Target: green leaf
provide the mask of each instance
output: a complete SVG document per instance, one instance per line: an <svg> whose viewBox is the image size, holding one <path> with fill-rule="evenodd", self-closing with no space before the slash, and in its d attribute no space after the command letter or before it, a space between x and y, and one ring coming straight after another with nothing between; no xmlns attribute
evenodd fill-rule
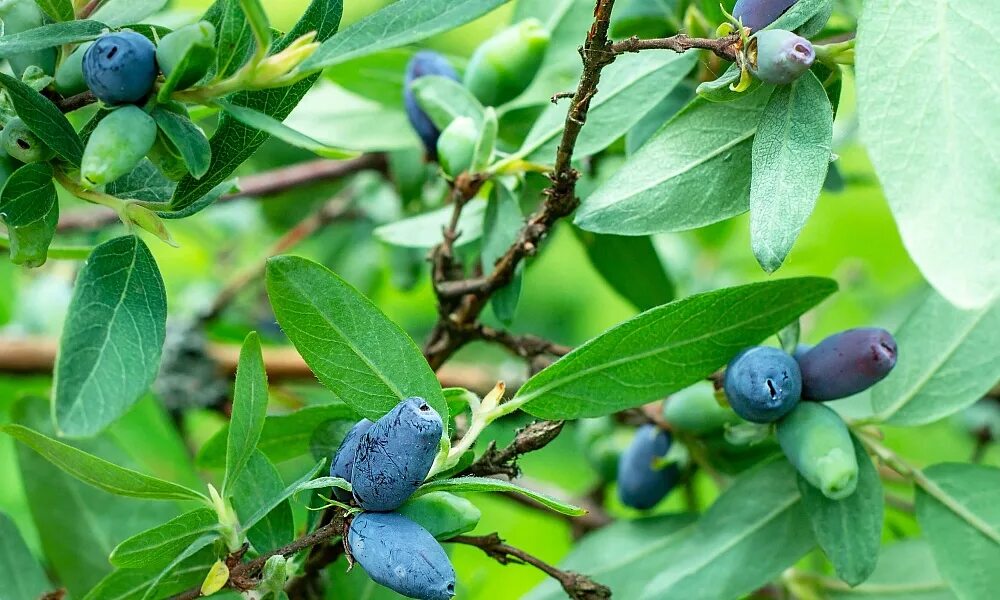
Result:
<svg viewBox="0 0 1000 600"><path fill-rule="evenodd" d="M207 547L215 542L218 538L218 534L213 533L204 535L196 539L188 546L173 558L173 560L161 570L151 581L141 598L145 600L150 597L153 592L158 590L161 583L166 579L183 563L194 556Z"/></svg>
<svg viewBox="0 0 1000 600"><path fill-rule="evenodd" d="M162 10L166 7L168 0L106 0L92 16L96 20L104 23L112 27L117 27L141 22L150 16Z"/></svg>
<svg viewBox="0 0 1000 600"><path fill-rule="evenodd" d="M829 586L828 597L832 600L851 600L855 599L876 600L954 600L955 596L948 588L941 577L932 555L930 547L924 540L910 539L889 545L884 547L875 570L866 582L852 589L844 584Z"/></svg>
<svg viewBox="0 0 1000 600"><path fill-rule="evenodd" d="M245 468L241 472L239 477L230 480L231 489L228 493L232 498L233 506L237 514L250 542L259 553L277 548L291 542L294 537L294 526L291 506L286 497L277 502L273 500L283 494L284 484L278 471L260 451L254 451L248 458Z"/></svg>
<svg viewBox="0 0 1000 600"><path fill-rule="evenodd" d="M570 553L559 565L562 570L583 573L612 589L615 597L624 598L638 598L646 584L654 578L664 567L663 557L691 533L695 515L664 515L655 517L630 520L619 520L586 536L577 542ZM564 600L567 594L555 580L547 579L526 596L524 600Z"/></svg>
<svg viewBox="0 0 1000 600"><path fill-rule="evenodd" d="M590 233L574 228L578 238L584 246L591 263L609 285L635 307L642 311L656 307L674 299L676 295L675 287L660 258L649 236L630 237Z"/></svg>
<svg viewBox="0 0 1000 600"><path fill-rule="evenodd" d="M155 261L144 242L134 235L109 240L96 248L79 274L62 335L54 377L53 417L61 434L73 437L94 435L121 416L145 393L157 375L162 347L165 337L166 305L165 290Z"/></svg>
<svg viewBox="0 0 1000 600"><path fill-rule="evenodd" d="M587 122L579 136L574 156L581 157L592 155L606 148L630 129L680 83L697 63L696 53L650 52L620 57L602 73L600 89L593 99L588 112ZM565 101L558 105L550 105L535 123L516 155L533 162L550 163L555 159L556 150L561 139L569 102Z"/></svg>
<svg viewBox="0 0 1000 600"><path fill-rule="evenodd" d="M519 205L518 199L510 189L499 181L494 184L485 212L483 228L484 230L481 257L483 272L490 273L496 263L516 240L525 221ZM521 291L523 270L523 265L519 265L511 282L494 293L491 299L491 306L495 316L503 323L509 325L513 320Z"/></svg>
<svg viewBox="0 0 1000 600"><path fill-rule="evenodd" d="M584 200L576 214L575 223L586 231L624 235L641 235L698 228L743 213L748 209L752 139L756 132L758 119L772 91L771 86L764 86L738 100L726 103L712 103L699 98L689 104L628 159L624 166Z"/></svg>
<svg viewBox="0 0 1000 600"><path fill-rule="evenodd" d="M10 241L10 258L14 264L37 267L45 263L48 249L53 239L58 224L59 208L57 193L52 178L54 173L48 163L33 163L22 166L9 176L0 193L0 220L5 224Z"/></svg>
<svg viewBox="0 0 1000 600"><path fill-rule="evenodd" d="M525 403L524 410L535 416L547 419L570 419L601 416L650 402L680 390L708 376L744 348L758 343L779 331L836 290L836 283L820 278L797 278L747 285L695 295L655 308L617 326L586 343L530 379L517 392L514 399Z"/></svg>
<svg viewBox="0 0 1000 600"><path fill-rule="evenodd" d="M869 578L878 563L883 524L884 500L881 479L867 452L857 439L853 439L859 470L857 489L854 494L842 500L831 500L798 475L798 487L802 497L802 504L809 519L818 544L833 564L839 577L851 586L857 586Z"/></svg>
<svg viewBox="0 0 1000 600"><path fill-rule="evenodd" d="M303 149L325 158L340 159L357 156L358 152L330 147L310 137L259 111L218 100L214 102L221 107L226 114L248 126L266 133L275 138L295 147Z"/></svg>
<svg viewBox="0 0 1000 600"><path fill-rule="evenodd" d="M200 536L214 532L219 526L218 517L213 510L206 508L199 508L183 514L165 523L139 533L121 542L110 555L109 561L118 568L130 568L151 569L166 566L182 551Z"/></svg>
<svg viewBox="0 0 1000 600"><path fill-rule="evenodd" d="M106 193L125 199L162 203L169 200L176 186L174 182L170 180L148 159L144 158L134 169L124 176L107 185L105 189Z"/></svg>
<svg viewBox="0 0 1000 600"><path fill-rule="evenodd" d="M0 36L0 58L5 58L18 54L27 53L68 44L72 44L89 41L97 38L107 26L103 23L97 21L87 20L76 21L70 20L66 22L49 24L18 33Z"/></svg>
<svg viewBox="0 0 1000 600"><path fill-rule="evenodd" d="M319 426L330 420L359 420L357 413L345 404L339 402L334 404L307 407L293 413L284 415L274 415L266 417L257 446L272 462L276 463L307 455L310 448L310 440ZM198 465L203 468L224 468L229 427L228 423L202 447L197 458Z"/></svg>
<svg viewBox="0 0 1000 600"><path fill-rule="evenodd" d="M762 85L759 79L753 78L749 87L741 91L735 91L730 87L739 83L742 77L742 71L739 65L734 63L720 76L714 80L700 83L696 89L698 96L712 102L729 102L740 98L756 89Z"/></svg>
<svg viewBox="0 0 1000 600"><path fill-rule="evenodd" d="M454 209L453 205L447 205L438 209L381 226L374 230L374 235L383 242L391 245L405 248L428 249L435 247L443 241L443 230L450 222ZM457 229L461 234L455 241L455 247L459 248L476 241L482 236L484 215L487 205L487 200L483 198L475 198L466 203L462 210Z"/></svg>
<svg viewBox="0 0 1000 600"><path fill-rule="evenodd" d="M25 444L61 470L85 483L116 495L130 497L166 500L180 500L191 499L208 501L203 495L186 487L152 477L117 465L46 436L20 425L9 424L0 426L0 430Z"/></svg>
<svg viewBox="0 0 1000 600"><path fill-rule="evenodd" d="M12 600L20 598L29 599L40 598L51 587L41 567L26 544L12 519L4 513L0 512L0 583L0 597Z"/></svg>
<svg viewBox="0 0 1000 600"><path fill-rule="evenodd" d="M209 169L211 162L211 146L203 131L188 118L158 106L151 113L159 128L171 143L176 147L193 178L200 179Z"/></svg>
<svg viewBox="0 0 1000 600"><path fill-rule="evenodd" d="M767 29L782 29L791 31L797 29L808 22L815 16L827 8L832 0L799 0L782 15L768 26Z"/></svg>
<svg viewBox="0 0 1000 600"><path fill-rule="evenodd" d="M241 0L221 0L217 3L221 8L221 19L216 28L217 32L216 78L225 78L235 73L250 58L250 54L254 45L254 32L241 5Z"/></svg>
<svg viewBox="0 0 1000 600"><path fill-rule="evenodd" d="M520 494L533 500L556 512L571 516L580 516L588 512L584 509L555 499L505 480L481 477L459 477L459 478L435 480L424 484L415 492L414 497L437 491L444 491L453 493L472 492L499 492Z"/></svg>
<svg viewBox="0 0 1000 600"><path fill-rule="evenodd" d="M995 336L1000 327L1000 299L981 309L961 311L937 293L930 293L925 300L907 319L895 335L900 352L895 369L885 380L872 389L872 405L878 420L896 425L913 426L930 423L955 413L977 401L1000 379L1000 351Z"/></svg>
<svg viewBox="0 0 1000 600"><path fill-rule="evenodd" d="M442 76L423 76L413 82L412 87L418 103L438 129L443 131L456 117L464 116L473 119L478 125L483 123L485 110L481 103L461 83Z"/></svg>
<svg viewBox="0 0 1000 600"><path fill-rule="evenodd" d="M1000 120L996 119L997 80L990 69L983 69L984 57L1000 54L1000 11L981 11L982 4L974 0L900 0L898 2L866 2L857 35L857 89L861 136L878 175L907 250L927 280L948 300L963 308L980 308L1000 293L1000 255L992 238L1000 226L1000 194L996 194L996 183L1000 178L1000 157L995 150L995 140L1000 138ZM961 232L961 243L956 242L956 232Z"/></svg>
<svg viewBox="0 0 1000 600"><path fill-rule="evenodd" d="M310 482L325 464L325 460L321 460L297 480L285 488L278 494L271 494L267 502L263 504L252 514L249 517L241 518L241 525L245 528L251 528L262 520L282 503L299 491L311 489Z"/></svg>
<svg viewBox="0 0 1000 600"><path fill-rule="evenodd" d="M79 166L82 159L84 146L74 128L59 109L51 101L20 81L0 72L0 85L6 89L17 114L34 134L45 140L46 144L60 156L75 166Z"/></svg>
<svg viewBox="0 0 1000 600"><path fill-rule="evenodd" d="M257 444L264 426L268 403L268 384L262 352L258 335L253 331L246 337L240 354L236 377L233 406L228 433L225 476L222 491L223 496L227 496L229 483L237 481L248 462L257 449Z"/></svg>
<svg viewBox="0 0 1000 600"><path fill-rule="evenodd" d="M224 113L220 118L219 125L211 139L212 163L207 173L199 180L189 177L183 178L178 184L171 202L171 209L179 212L210 194L212 190L230 178L235 169L244 163L269 137L267 133L247 126ZM274 89L236 93L226 99L229 103L259 111L277 120L284 120L314 84L318 75L291 86ZM311 31L316 31L318 40L325 40L337 30L342 12L342 0L313 0L300 20L292 30L272 46L272 54L280 51L297 38Z"/></svg>
<svg viewBox="0 0 1000 600"><path fill-rule="evenodd" d="M751 244L756 258L766 272L772 273L781 266L812 212L825 180L831 158L833 138L833 111L824 87L810 70L790 85L776 87L761 116L752 148L752 172L750 198L750 222Z"/></svg>
<svg viewBox="0 0 1000 600"><path fill-rule="evenodd" d="M659 574L645 589L641 597L645 600L668 598L701 599L738 598L750 593L781 574L785 569L793 565L814 546L795 482L795 471L786 460L778 459L766 463L746 473L724 492L694 526L694 531L660 557L662 568Z"/></svg>
<svg viewBox="0 0 1000 600"><path fill-rule="evenodd" d="M141 569L118 569L109 574L87 593L83 600L140 600L146 592L158 572ZM200 584L215 558L210 548L199 551L190 558L183 561L169 574L160 580L157 588L164 597L181 593Z"/></svg>
<svg viewBox="0 0 1000 600"><path fill-rule="evenodd" d="M1000 585L1000 571L986 566L1000 564L1000 503L996 502L1000 494L1000 469L970 464L939 464L929 468L924 472L927 482L917 488L916 503L917 520L930 545L938 568L959 598L971 600L991 597ZM929 486L936 493L930 494Z"/></svg>
<svg viewBox="0 0 1000 600"><path fill-rule="evenodd" d="M37 531L45 561L53 576L75 598L81 597L112 569L107 559L117 543L143 530L160 524L178 514L175 502L150 502L146 500L117 496L78 480L24 444L14 444L25 498ZM98 437L75 443L77 451L97 456L120 467L135 468L135 457L146 450L120 442L108 432ZM12 420L50 436L52 429L48 403L44 398L29 397L13 405Z"/></svg>
<svg viewBox="0 0 1000 600"><path fill-rule="evenodd" d="M258 47L266 48L270 45L272 38L272 31L268 17L261 3L261 0L239 0L240 5L254 34L255 39Z"/></svg>
<svg viewBox="0 0 1000 600"><path fill-rule="evenodd" d="M36 4L50 17L56 21L74 21L75 15L72 0L36 0Z"/></svg>
<svg viewBox="0 0 1000 600"><path fill-rule="evenodd" d="M321 265L299 257L283 256L270 259L267 266L267 290L279 324L320 381L364 417L376 419L390 410L406 397L421 396L445 419L448 413L439 382L414 342L401 328L390 320L368 299L338 276Z"/></svg>
<svg viewBox="0 0 1000 600"><path fill-rule="evenodd" d="M326 41L301 67L303 71L318 70L350 59L380 51L413 43L452 29L469 22L506 3L509 0L399 0L364 18Z"/></svg>

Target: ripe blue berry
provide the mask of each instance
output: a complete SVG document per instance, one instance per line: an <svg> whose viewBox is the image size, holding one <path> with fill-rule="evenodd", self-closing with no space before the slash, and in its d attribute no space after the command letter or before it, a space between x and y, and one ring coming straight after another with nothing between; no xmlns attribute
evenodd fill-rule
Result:
<svg viewBox="0 0 1000 600"><path fill-rule="evenodd" d="M454 596L456 575L447 554L430 533L409 519L397 513L381 513L367 512L358 515L351 522L348 535L349 548L355 560L361 565L372 580L402 595L422 600L448 600Z"/></svg>
<svg viewBox="0 0 1000 600"><path fill-rule="evenodd" d="M99 99L108 104L133 103L143 100L151 90L157 75L156 50L152 42L140 34L132 31L123 31L102 36L86 51L83 61L83 74L88 87Z"/></svg>
<svg viewBox="0 0 1000 600"><path fill-rule="evenodd" d="M737 0L731 14L742 20L743 25L753 31L757 31L768 26L795 4L799 0Z"/></svg>
<svg viewBox="0 0 1000 600"><path fill-rule="evenodd" d="M749 44L748 53L751 70L762 82L778 85L788 85L809 70L816 58L815 49L809 41L790 31L774 29L761 31L753 36Z"/></svg>
<svg viewBox="0 0 1000 600"><path fill-rule="evenodd" d="M632 442L619 459L617 483L619 497L623 504L641 510L652 508L664 498L676 484L681 476L677 466L673 464L662 468L657 468L656 461L665 457L670 448L671 439L669 434L653 425L644 425L638 429Z"/></svg>
<svg viewBox="0 0 1000 600"><path fill-rule="evenodd" d="M759 423L774 422L791 411L799 401L802 388L802 378L798 364L790 355L776 348L760 346L745 350L732 359L725 372L724 388L731 406L736 413L746 420Z"/></svg>
<svg viewBox="0 0 1000 600"><path fill-rule="evenodd" d="M412 126L422 141L428 154L432 159L437 157L437 142L441 132L418 103L412 86L413 82L422 77L434 75L445 77L457 81L459 76L445 57L433 51L420 51L414 55L407 65L404 90L404 102L407 115Z"/></svg>
<svg viewBox="0 0 1000 600"><path fill-rule="evenodd" d="M355 424L346 435L332 459L330 469L330 477L339 477L351 482L357 449L362 436L371 428L374 423L367 419L362 419ZM334 493L339 500L344 501L349 500L350 494L344 490L334 487Z"/></svg>
<svg viewBox="0 0 1000 600"><path fill-rule="evenodd" d="M828 337L798 358L802 376L802 399L818 401L828 401L847 397L865 390L886 377L896 364L897 346L893 336L885 330L876 328L858 328L845 331Z"/></svg>
<svg viewBox="0 0 1000 600"><path fill-rule="evenodd" d="M424 481L432 466L438 451L442 435L443 425L440 416L422 398L412 397L404 400L373 424L359 441L352 474L353 495L359 506L368 511L392 511L400 507Z"/></svg>

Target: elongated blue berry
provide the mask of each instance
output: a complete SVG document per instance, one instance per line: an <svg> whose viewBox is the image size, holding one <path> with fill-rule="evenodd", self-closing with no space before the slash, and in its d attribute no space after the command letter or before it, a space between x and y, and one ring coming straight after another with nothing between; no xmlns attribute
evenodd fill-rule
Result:
<svg viewBox="0 0 1000 600"><path fill-rule="evenodd" d="M774 29L761 31L751 38L748 51L751 70L762 82L778 85L788 85L809 70L816 58L815 49L809 41L790 31Z"/></svg>
<svg viewBox="0 0 1000 600"><path fill-rule="evenodd" d="M367 419L362 419L355 424L346 435L332 459L330 469L330 477L340 477L351 483L356 454L362 436L371 428L374 423ZM349 492L334 487L334 493L339 500L346 501L350 496Z"/></svg>
<svg viewBox="0 0 1000 600"><path fill-rule="evenodd" d="M361 438L358 445L351 479L354 497L360 507L370 511L392 511L400 507L424 481L435 459L442 436L443 425L440 416L420 397L411 397L402 401L388 413L376 421Z"/></svg>
<svg viewBox="0 0 1000 600"><path fill-rule="evenodd" d="M791 356L776 348L759 346L745 350L732 359L725 372L724 388L730 404L734 411L743 418L749 421L760 423L774 422L790 412L800 400L802 385L802 380L799 366Z"/></svg>
<svg viewBox="0 0 1000 600"><path fill-rule="evenodd" d="M869 388L886 377L896 364L897 354L897 344L890 332L876 328L856 328L836 334L825 339L797 358L802 374L803 400L826 401L849 397Z"/></svg>
<svg viewBox="0 0 1000 600"><path fill-rule="evenodd" d="M434 75L448 78L457 81L458 76L451 64L441 55L432 51L420 51L414 55L407 65L404 90L404 103L407 115L413 128L420 138L429 156L434 159L437 154L437 143L441 132L418 103L413 88L413 82L422 77Z"/></svg>
<svg viewBox="0 0 1000 600"><path fill-rule="evenodd" d="M617 479L619 499L627 506L642 510L651 508L661 501L679 481L680 471L675 464L662 467L656 463L665 457L671 446L671 439L669 434L653 425L644 425L637 430L631 444L622 454L619 460Z"/></svg>
<svg viewBox="0 0 1000 600"><path fill-rule="evenodd" d="M406 517L397 513L382 513L366 512L355 517L351 523L348 535L348 544L354 558L374 581L404 596L421 600L448 600L454 596L456 578L454 569L444 550L429 532Z"/></svg>

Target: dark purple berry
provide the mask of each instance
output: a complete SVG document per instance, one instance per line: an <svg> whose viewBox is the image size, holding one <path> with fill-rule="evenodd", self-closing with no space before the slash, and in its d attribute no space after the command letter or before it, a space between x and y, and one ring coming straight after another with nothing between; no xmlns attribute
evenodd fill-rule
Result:
<svg viewBox="0 0 1000 600"><path fill-rule="evenodd" d="M798 0L737 0L731 14L740 19L745 27L749 27L753 31L757 31L768 26L795 4Z"/></svg>
<svg viewBox="0 0 1000 600"><path fill-rule="evenodd" d="M437 142L441 132L418 103L412 85L414 81L425 76L441 76L458 81L458 75L446 58L434 51L420 51L414 55L407 65L404 89L404 103L407 115L413 128L420 138L430 158L436 158L437 152Z"/></svg>
<svg viewBox="0 0 1000 600"><path fill-rule="evenodd" d="M830 336L802 355L798 360L802 375L802 397L807 400L826 401L844 398L866 390L887 376L894 367L897 359L897 345L892 335L883 329L875 328L856 328Z"/></svg>

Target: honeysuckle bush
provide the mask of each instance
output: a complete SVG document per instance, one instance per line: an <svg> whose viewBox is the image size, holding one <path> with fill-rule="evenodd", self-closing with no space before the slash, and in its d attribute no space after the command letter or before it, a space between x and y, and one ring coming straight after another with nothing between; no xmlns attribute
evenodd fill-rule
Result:
<svg viewBox="0 0 1000 600"><path fill-rule="evenodd" d="M878 597L988 598L1000 585L1000 456L991 442L1000 431L1000 260L991 239L1000 226L997 87L987 59L1000 50L1000 16L972 0L798 0L758 31L745 26L747 5L697 0L398 0L394 2L219 0L194 12L163 0L0 0L2 158L0 350L0 600L24 600L62 589L70 598L267 597L397 597L358 568L347 574L349 525L361 510L345 478L330 476L330 464L355 422L382 417L406 398L419 397L441 417L444 435L423 483L399 511L443 542L457 571L457 597L604 598ZM810 408L777 424L742 422L728 407L721 370L745 348L766 342L789 354L834 332L875 324L894 332L891 375L853 397ZM86 76L91 44L126 31L156 46L157 70L140 99L118 104ZM641 511L622 504L615 489L620 457L638 431L660 445L632 453L669 478ZM852 454L856 490L820 490L817 461L788 448L809 446L799 420ZM218 372L238 343L234 387ZM414 69L418 57L446 67Z"/></svg>

